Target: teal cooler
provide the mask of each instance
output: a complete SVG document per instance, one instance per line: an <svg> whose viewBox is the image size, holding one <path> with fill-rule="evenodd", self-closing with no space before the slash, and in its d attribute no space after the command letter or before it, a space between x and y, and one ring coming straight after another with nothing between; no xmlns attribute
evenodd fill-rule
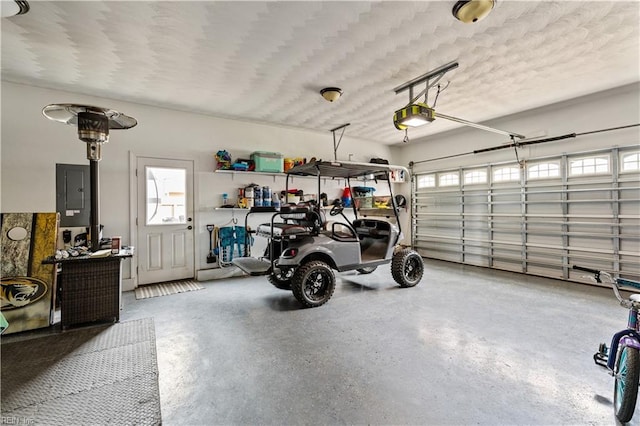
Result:
<svg viewBox="0 0 640 426"><path fill-rule="evenodd" d="M254 162L256 172L268 172L283 173L283 155L279 153L273 152L262 152L258 151L251 154L251 158Z"/></svg>

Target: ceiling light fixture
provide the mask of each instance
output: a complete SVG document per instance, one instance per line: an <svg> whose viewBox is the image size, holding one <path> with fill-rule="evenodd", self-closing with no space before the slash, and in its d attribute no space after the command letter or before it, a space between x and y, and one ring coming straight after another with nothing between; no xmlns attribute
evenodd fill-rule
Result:
<svg viewBox="0 0 640 426"><path fill-rule="evenodd" d="M31 9L27 1L21 0L0 0L0 10L2 18L25 14Z"/></svg>
<svg viewBox="0 0 640 426"><path fill-rule="evenodd" d="M452 13L454 17L464 23L474 23L483 19L492 11L498 0L466 0L464 1L457 1L452 9Z"/></svg>
<svg viewBox="0 0 640 426"><path fill-rule="evenodd" d="M324 99L330 102L333 102L340 98L342 94L342 89L335 87L328 87L320 90L320 93Z"/></svg>

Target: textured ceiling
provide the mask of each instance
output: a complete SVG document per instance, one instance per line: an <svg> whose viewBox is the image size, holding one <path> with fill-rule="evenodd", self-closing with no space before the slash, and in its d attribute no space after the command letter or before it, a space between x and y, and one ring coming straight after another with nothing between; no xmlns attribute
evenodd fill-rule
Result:
<svg viewBox="0 0 640 426"><path fill-rule="evenodd" d="M436 112L479 122L640 80L640 2L501 1L486 19L474 24L464 24L451 17L454 1L380 2L351 1L257 2L31 1L29 14L1 19L2 80L199 113L325 131L349 122L345 135L390 144L401 143L404 134L392 125L393 112L408 103L408 91L395 96L393 88L455 59L460 67L446 74L441 83L451 82L438 98ZM410 130L411 140L461 126L439 118L430 125ZM335 104L325 101L318 93L325 86L339 86L345 93ZM435 90L430 90L428 104L433 104Z"/></svg>

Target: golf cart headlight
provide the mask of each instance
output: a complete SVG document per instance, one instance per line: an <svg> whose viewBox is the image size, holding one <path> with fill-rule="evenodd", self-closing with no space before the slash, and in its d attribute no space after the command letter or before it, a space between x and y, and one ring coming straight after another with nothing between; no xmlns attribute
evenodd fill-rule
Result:
<svg viewBox="0 0 640 426"><path fill-rule="evenodd" d="M282 258L289 259L294 258L298 253L298 249L296 248L288 248L281 254Z"/></svg>

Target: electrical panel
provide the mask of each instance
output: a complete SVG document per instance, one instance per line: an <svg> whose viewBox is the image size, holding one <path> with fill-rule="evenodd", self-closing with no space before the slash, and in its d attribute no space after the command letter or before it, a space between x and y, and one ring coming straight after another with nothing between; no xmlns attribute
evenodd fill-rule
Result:
<svg viewBox="0 0 640 426"><path fill-rule="evenodd" d="M61 164L56 164L56 209L60 216L60 227L86 227L90 226L90 171L89 165Z"/></svg>

